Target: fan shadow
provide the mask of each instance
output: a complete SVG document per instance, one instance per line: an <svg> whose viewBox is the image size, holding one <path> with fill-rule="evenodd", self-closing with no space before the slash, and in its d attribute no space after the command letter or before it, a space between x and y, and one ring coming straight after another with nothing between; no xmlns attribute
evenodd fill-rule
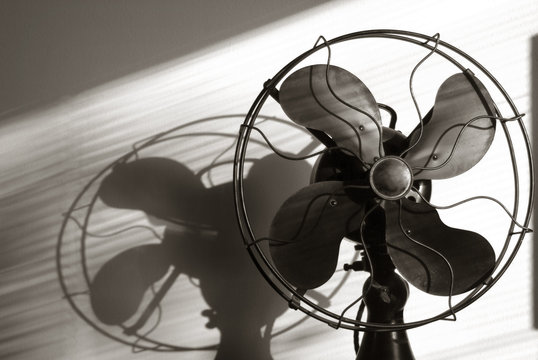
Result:
<svg viewBox="0 0 538 360"><path fill-rule="evenodd" d="M92 280L90 288L90 298L93 311L99 320L105 324L122 326L125 334L137 334L179 276L187 276L198 281L202 295L209 308L199 315L207 318L206 327L219 329L221 335L215 359L253 359L272 360L270 349L271 333L275 319L286 311L287 305L265 281L256 269L243 245L235 217L232 184L228 183L208 188L203 185L199 177L184 165L172 159L153 157L117 164L101 183L98 193L99 198L109 207L143 211L151 221L167 225L160 243L136 246L119 253L102 266ZM247 205L257 231L264 233L278 207L290 192L307 182L311 167L305 162L291 162L283 160L272 154L256 161L245 180L246 193L251 194ZM163 283L138 320L127 328L124 323L132 319L141 306L142 300L154 284L163 278Z"/></svg>

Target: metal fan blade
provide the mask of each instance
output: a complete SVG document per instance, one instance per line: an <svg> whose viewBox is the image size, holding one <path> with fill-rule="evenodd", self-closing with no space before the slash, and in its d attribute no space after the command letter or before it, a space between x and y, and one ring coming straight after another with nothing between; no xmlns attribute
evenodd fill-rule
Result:
<svg viewBox="0 0 538 360"><path fill-rule="evenodd" d="M383 156L383 150L380 144L380 137L382 130L380 112L374 97L364 83L351 73L339 67L331 65L313 65L298 70L285 79L280 88L279 101L284 111L294 122L311 129L321 130L331 136L337 145L345 148L351 151L365 163L374 163L374 158Z"/></svg>
<svg viewBox="0 0 538 360"><path fill-rule="evenodd" d="M492 272L495 262L495 253L488 241L480 235L474 232L448 227L441 220L436 210L424 202L417 203L404 198L401 204L396 201L387 201L384 205L386 213L386 239L391 259L399 272L412 284L421 290L431 294L447 296L451 294L456 295L470 290L486 279Z"/></svg>
<svg viewBox="0 0 538 360"><path fill-rule="evenodd" d="M343 181L326 181L312 184L302 189L287 199L278 211L272 222L270 233L270 253L275 266L285 279L298 288L303 289L313 289L323 284L331 277L335 270L338 258L340 242L345 235L357 229L363 217L364 206L352 201L345 192Z"/></svg>
<svg viewBox="0 0 538 360"><path fill-rule="evenodd" d="M414 130L409 137L409 142L411 146L416 143L405 156L406 160L415 170L415 179L440 179L449 178L460 174L468 170L481 160L487 151L493 139L495 131L495 120L488 118L481 118L471 121L473 119L480 116L491 116L495 114L494 102L485 87L469 70L449 77L441 86L438 91L433 109L424 119L423 133L420 138L420 127Z"/></svg>

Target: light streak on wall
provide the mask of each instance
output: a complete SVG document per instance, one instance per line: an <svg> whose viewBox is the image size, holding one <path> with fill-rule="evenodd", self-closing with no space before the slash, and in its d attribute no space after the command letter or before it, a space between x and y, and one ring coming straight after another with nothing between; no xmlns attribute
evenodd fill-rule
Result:
<svg viewBox="0 0 538 360"><path fill-rule="evenodd" d="M530 121L530 37L538 32L538 5L533 1L457 1L434 3L421 0L404 2L368 1L335 1L269 24L173 60L159 64L5 119L1 126L0 218L2 247L0 253L0 357L17 359L30 358L152 358L207 359L215 356L216 350L131 354L129 346L120 344L98 333L75 314L64 298L56 275L54 251L63 214L85 184L99 171L116 159L132 150L131 144L168 129L210 117L216 119L192 125L185 132L199 134L206 132L233 135L238 131L242 118L265 81L296 55L312 46L320 34L329 38L349 32L373 28L399 28L429 34L440 33L442 39L459 47L479 60L498 78ZM528 359L537 357L536 333L531 330L531 240L527 240L513 266L495 288L476 304L460 314L457 323L440 322L409 333L417 359ZM423 54L407 57L411 51L404 47L396 54L384 43L368 42L369 53L360 54L361 46L352 48L360 55L346 59L346 49L335 48L335 61L347 66L369 85L376 96L400 109L402 122L416 117L405 83L410 69ZM162 302L165 318L153 334L163 340L196 347L217 344L221 341L218 329L204 328L208 320L200 314L209 307L207 294L183 275ZM300 321L297 327L271 339L271 353L274 359L290 359L299 357L347 359L352 352L351 333L332 329L311 320L302 322L302 314L288 311L276 318L274 332ZM231 137L198 135L167 143L175 145L152 147L144 157L153 155L176 159L196 174L234 142ZM139 231L111 242L104 240L88 241L92 278L104 264L127 248L160 242L146 232ZM93 231L106 233L134 222L151 226L162 235L166 226L149 218L143 211L103 210L96 214ZM445 68L434 61L417 74L417 95L424 108L429 108ZM68 245L63 249L69 285L80 291L87 290L80 281L76 224L70 223L67 229ZM297 130L266 123L268 132L277 145L296 153L312 140ZM465 220L470 228L486 216L469 207L466 213L454 212L445 216L455 224ZM437 308L418 293L413 308L408 309L410 318ZM230 181L229 166L215 168L212 174L215 188ZM270 102L262 115L283 117L282 110ZM83 294L73 297L94 318ZM484 183L495 191L494 176L488 175ZM205 188L212 188L206 173L201 179ZM254 149L260 157L268 151L261 145ZM119 337L123 336L119 327L106 327ZM230 160L234 152L228 149L221 158ZM466 184L456 182L463 198ZM478 173L496 171L485 166ZM341 296L351 294L354 289L346 289ZM208 233L207 244L211 244L213 233ZM337 296L332 305L341 305ZM430 83L431 75L436 75L435 83Z"/></svg>

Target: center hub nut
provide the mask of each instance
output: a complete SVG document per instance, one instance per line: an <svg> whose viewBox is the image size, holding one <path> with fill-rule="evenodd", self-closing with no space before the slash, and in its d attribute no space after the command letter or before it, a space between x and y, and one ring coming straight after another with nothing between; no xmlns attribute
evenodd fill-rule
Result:
<svg viewBox="0 0 538 360"><path fill-rule="evenodd" d="M369 180L371 187L376 194L383 199L388 200L396 200L404 197L411 189L413 182L413 175L411 167L401 158L396 156L387 156L380 159L374 163L370 171Z"/></svg>

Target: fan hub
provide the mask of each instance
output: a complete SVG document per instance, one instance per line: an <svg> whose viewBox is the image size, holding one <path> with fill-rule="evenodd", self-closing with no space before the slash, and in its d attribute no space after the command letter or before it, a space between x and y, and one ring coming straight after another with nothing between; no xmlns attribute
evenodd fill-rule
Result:
<svg viewBox="0 0 538 360"><path fill-rule="evenodd" d="M374 163L370 171L369 180L372 189L380 198L387 200L396 200L405 196L411 189L413 182L413 175L411 167L402 158L395 156L387 156L380 159Z"/></svg>

